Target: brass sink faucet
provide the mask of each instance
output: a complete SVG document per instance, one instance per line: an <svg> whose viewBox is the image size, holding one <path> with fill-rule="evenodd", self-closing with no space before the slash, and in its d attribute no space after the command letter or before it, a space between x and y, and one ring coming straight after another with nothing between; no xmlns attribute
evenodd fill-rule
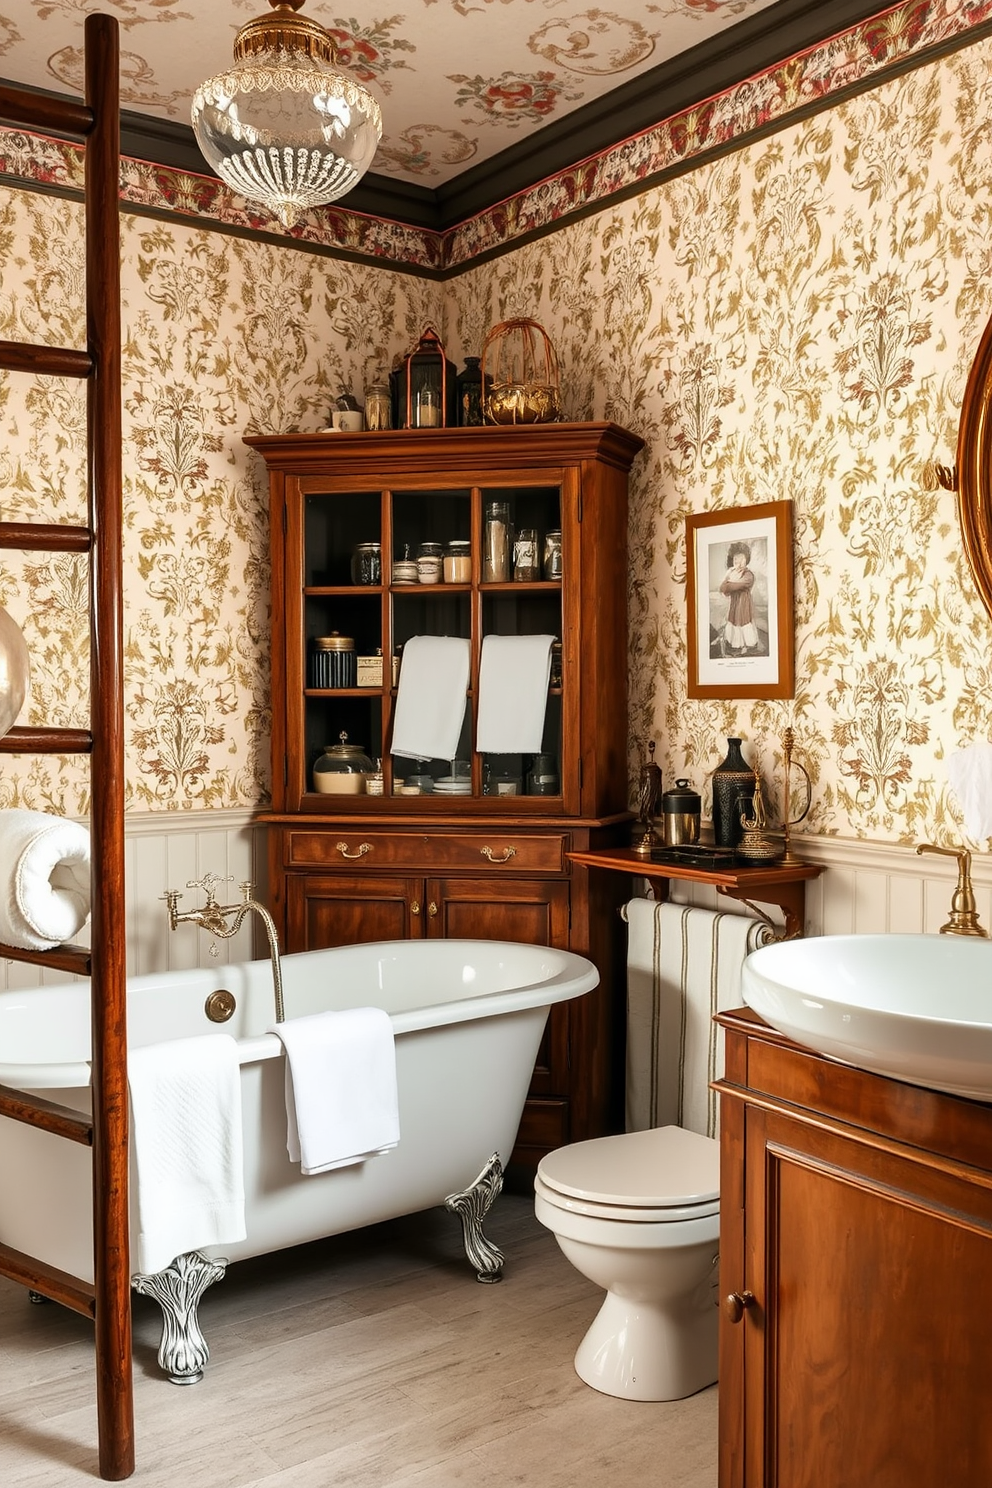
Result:
<svg viewBox="0 0 992 1488"><path fill-rule="evenodd" d="M946 848L926 843L917 846L917 855L928 852L956 858L958 863L958 881L952 897L950 919L940 927L940 934L952 934L988 938L988 931L980 926L971 879L971 854L969 850Z"/></svg>

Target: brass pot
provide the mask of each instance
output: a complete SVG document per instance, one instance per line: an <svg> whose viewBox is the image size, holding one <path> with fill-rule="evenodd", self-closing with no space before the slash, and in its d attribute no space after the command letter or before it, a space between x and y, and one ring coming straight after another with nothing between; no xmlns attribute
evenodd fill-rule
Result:
<svg viewBox="0 0 992 1488"><path fill-rule="evenodd" d="M559 421L561 410L559 388L548 384L505 384L492 387L486 398L485 403L487 422L499 425L528 424Z"/></svg>

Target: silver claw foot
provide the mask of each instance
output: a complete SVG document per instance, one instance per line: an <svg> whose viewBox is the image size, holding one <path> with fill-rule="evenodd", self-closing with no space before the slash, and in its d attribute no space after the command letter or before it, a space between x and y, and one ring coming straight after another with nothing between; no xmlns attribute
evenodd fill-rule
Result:
<svg viewBox="0 0 992 1488"><path fill-rule="evenodd" d="M134 1274L130 1284L139 1294L152 1296L159 1304L163 1315L163 1329L157 1360L170 1381L181 1386L200 1381L209 1358L209 1350L198 1323L197 1310L200 1299L210 1285L224 1276L228 1262L222 1259L212 1260L195 1251L177 1256L168 1267L154 1274Z"/></svg>
<svg viewBox="0 0 992 1488"><path fill-rule="evenodd" d="M488 1212L503 1187L503 1167L498 1153L494 1153L478 1176L464 1192L448 1196L443 1203L449 1211L457 1214L462 1224L464 1246L470 1263L476 1268L478 1282L495 1283L502 1280L503 1253L483 1234L482 1226Z"/></svg>

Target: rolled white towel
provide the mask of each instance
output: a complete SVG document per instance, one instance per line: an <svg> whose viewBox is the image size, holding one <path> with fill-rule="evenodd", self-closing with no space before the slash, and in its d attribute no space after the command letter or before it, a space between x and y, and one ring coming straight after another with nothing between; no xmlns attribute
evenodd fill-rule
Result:
<svg viewBox="0 0 992 1488"><path fill-rule="evenodd" d="M47 950L72 940L84 926L90 913L90 835L87 827L51 814L18 809L0 811L0 943L31 950Z"/></svg>

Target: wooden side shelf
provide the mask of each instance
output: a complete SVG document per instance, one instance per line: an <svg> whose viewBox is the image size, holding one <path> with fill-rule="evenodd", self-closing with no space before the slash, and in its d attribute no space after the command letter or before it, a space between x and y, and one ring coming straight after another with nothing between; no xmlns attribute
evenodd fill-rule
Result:
<svg viewBox="0 0 992 1488"><path fill-rule="evenodd" d="M805 883L822 873L821 865L807 863L742 866L713 869L653 861L628 848L567 853L568 858L589 868L597 868L666 882L674 878L712 885L719 892L749 905L754 901L777 906L784 912L786 939L798 938L803 932L805 907Z"/></svg>

